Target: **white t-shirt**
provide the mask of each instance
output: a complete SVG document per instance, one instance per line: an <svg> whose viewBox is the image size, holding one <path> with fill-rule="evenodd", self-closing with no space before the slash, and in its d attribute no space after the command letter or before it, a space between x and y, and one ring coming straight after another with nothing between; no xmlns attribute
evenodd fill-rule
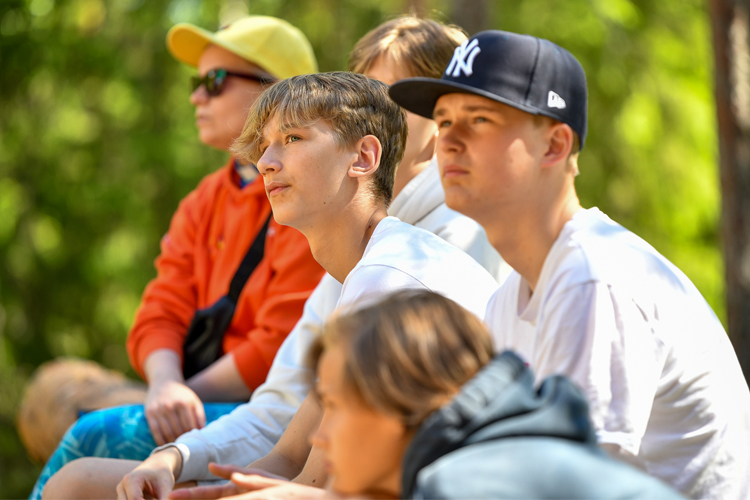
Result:
<svg viewBox="0 0 750 500"><path fill-rule="evenodd" d="M719 320L688 278L647 243L594 208L577 212L562 230L546 258L533 295L526 281L514 271L490 302L486 317L497 350L512 349L528 362L538 381L558 372L567 375L582 388L590 404L591 417L601 443L614 443L638 458L647 471L692 498L747 499L750 493L750 394L733 349Z"/></svg>
<svg viewBox="0 0 750 500"><path fill-rule="evenodd" d="M345 279L337 308L355 307L360 308L399 290L408 289L426 289L448 297L483 320L488 301L498 287L497 282L484 268L464 252L431 233L389 216L383 219L374 230L361 259Z"/></svg>
<svg viewBox="0 0 750 500"><path fill-rule="evenodd" d="M277 353L266 382L254 392L251 401L203 428L185 433L175 442L183 457L183 467L178 482L193 480L210 480L215 477L207 469L208 463L246 465L266 455L276 443L309 390L311 377L305 363L308 348L340 299L343 284L326 274L305 304L303 315ZM388 227L412 224L421 228L415 252L426 252L429 248L440 249L440 258L428 269L423 268L423 263L418 263L413 273L419 280L419 274L428 271L431 275L423 279L429 288L469 307L478 317L483 317L488 299L499 285L495 280L488 283L485 276L465 260L479 261L478 268L490 270L497 279L505 279L507 267L490 245L482 228L474 221L446 207L436 162L410 181L394 200L388 211L403 221L390 217L382 221L373 233L374 238ZM392 285L398 281L408 281L406 276L391 270L382 274ZM451 286L450 278L459 281L456 291L444 291ZM399 264L399 269L405 269L414 264L413 259ZM477 277L478 284L472 285L470 277ZM425 239L423 233L439 235ZM372 238L367 250L373 250ZM394 233L403 234L403 227ZM362 279L372 270L365 270ZM354 296L356 287L349 287ZM378 247L374 252L383 253ZM394 251L404 253L402 248ZM409 250L408 255L417 255Z"/></svg>

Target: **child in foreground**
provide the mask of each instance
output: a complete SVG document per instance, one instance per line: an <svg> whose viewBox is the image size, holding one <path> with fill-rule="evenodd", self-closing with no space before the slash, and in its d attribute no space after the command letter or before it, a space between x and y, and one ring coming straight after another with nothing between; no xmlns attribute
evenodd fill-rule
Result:
<svg viewBox="0 0 750 500"><path fill-rule="evenodd" d="M611 458L597 448L584 397L565 377L547 378L536 393L531 372L517 356L508 351L494 356L490 335L478 318L445 297L424 290L401 291L370 307L331 319L311 353L318 375L316 390L326 414L312 442L324 452L329 475L328 489L336 495L381 498L681 498L675 491L636 469Z"/></svg>

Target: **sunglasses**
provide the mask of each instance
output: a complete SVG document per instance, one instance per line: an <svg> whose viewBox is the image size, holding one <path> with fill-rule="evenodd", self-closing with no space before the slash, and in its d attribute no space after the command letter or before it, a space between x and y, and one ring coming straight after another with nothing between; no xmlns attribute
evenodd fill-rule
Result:
<svg viewBox="0 0 750 500"><path fill-rule="evenodd" d="M225 87L228 76L232 76L258 82L263 85L270 85L276 82L273 79L257 75L236 73L228 71L225 69L212 69L203 77L197 76L193 76L191 80L192 84L192 93L203 84L209 96L217 96L221 94Z"/></svg>

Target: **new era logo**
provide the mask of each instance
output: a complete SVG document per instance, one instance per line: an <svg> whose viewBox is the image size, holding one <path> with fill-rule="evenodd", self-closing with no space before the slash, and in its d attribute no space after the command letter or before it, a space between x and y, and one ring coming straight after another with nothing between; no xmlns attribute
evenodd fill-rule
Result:
<svg viewBox="0 0 750 500"><path fill-rule="evenodd" d="M548 107L562 109L566 108L566 103L563 98L553 91L549 91L548 97L548 101L547 103Z"/></svg>
<svg viewBox="0 0 750 500"><path fill-rule="evenodd" d="M473 73L473 66L474 60L481 50L478 46L478 40L475 39L468 43L468 39L455 49L453 57L445 72L447 74L449 74L454 77L458 77L462 71L463 71L466 76L471 76Z"/></svg>

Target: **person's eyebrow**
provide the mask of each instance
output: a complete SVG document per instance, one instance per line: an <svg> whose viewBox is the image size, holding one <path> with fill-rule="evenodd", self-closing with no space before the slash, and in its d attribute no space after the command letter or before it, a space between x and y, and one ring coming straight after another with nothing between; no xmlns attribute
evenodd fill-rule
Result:
<svg viewBox="0 0 750 500"><path fill-rule="evenodd" d="M262 133L261 132L261 137L259 142L257 144L257 149L259 152L263 150L264 147L269 141L266 134L266 130L265 127Z"/></svg>
<svg viewBox="0 0 750 500"><path fill-rule="evenodd" d="M433 110L433 119L436 119L441 116L447 113L447 111L443 108L435 108L437 109Z"/></svg>
<svg viewBox="0 0 750 500"><path fill-rule="evenodd" d="M460 110L464 112L487 112L495 114L501 114L500 110L497 109L491 106L483 105L468 105L460 107ZM436 108L433 113L433 119L439 118L448 112L443 108Z"/></svg>
<svg viewBox="0 0 750 500"><path fill-rule="evenodd" d="M494 107L485 105L470 105L463 108L464 111L471 112L481 111L488 112L495 114L500 114L500 111Z"/></svg>

